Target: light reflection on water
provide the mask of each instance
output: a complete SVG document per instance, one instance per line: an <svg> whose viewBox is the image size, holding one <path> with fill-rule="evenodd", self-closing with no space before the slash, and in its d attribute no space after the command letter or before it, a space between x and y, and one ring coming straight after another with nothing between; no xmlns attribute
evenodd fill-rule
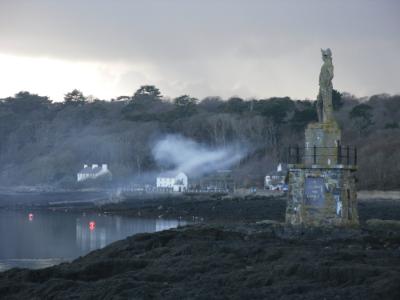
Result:
<svg viewBox="0 0 400 300"><path fill-rule="evenodd" d="M14 267L23 268L35 269L39 269L48 267L68 261L67 259L48 258L50 259L0 259L0 272L10 269Z"/></svg>
<svg viewBox="0 0 400 300"><path fill-rule="evenodd" d="M104 215L96 216L90 215L88 216L82 216L76 219L76 245L81 252L86 253L99 248L102 248L114 241L118 240L135 233L140 233L160 231L181 226L186 224L186 222L174 220L152 219L125 218L120 216L110 216ZM90 226L90 222L95 222L94 228Z"/></svg>
<svg viewBox="0 0 400 300"><path fill-rule="evenodd" d="M104 247L113 242L138 233L159 231L186 225L186 221L155 219L145 219L99 214L82 214L67 212L53 212L47 211L33 212L33 217L30 212L14 211L0 211L0 272L13 267L42 268L74 259L96 249Z"/></svg>

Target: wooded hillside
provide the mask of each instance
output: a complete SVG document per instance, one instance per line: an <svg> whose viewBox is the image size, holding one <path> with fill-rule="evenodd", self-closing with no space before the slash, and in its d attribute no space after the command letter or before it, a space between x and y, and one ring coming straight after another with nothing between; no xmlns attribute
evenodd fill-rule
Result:
<svg viewBox="0 0 400 300"><path fill-rule="evenodd" d="M303 144L305 126L317 118L314 102L287 98L251 99L207 97L201 101L186 95L173 99L164 98L155 86L143 86L131 96L122 96L108 101L85 97L78 89L66 94L64 103L53 102L47 97L21 92L12 97L0 99L0 186L19 185L54 184L66 187L74 186L77 171L86 163L108 163L113 173L115 182L127 181L148 171L158 171L159 167L152 156L151 148L156 141L167 134L178 134L213 147L221 147L234 143L241 143L250 149L249 155L234 167L234 177L242 186L262 186L264 173L274 169L277 163L285 160L288 145ZM350 144L358 147L359 159L358 184L360 189L400 189L400 96L378 95L363 99L358 99L348 94L341 94L335 91L334 96L335 115L343 131L343 145Z"/></svg>

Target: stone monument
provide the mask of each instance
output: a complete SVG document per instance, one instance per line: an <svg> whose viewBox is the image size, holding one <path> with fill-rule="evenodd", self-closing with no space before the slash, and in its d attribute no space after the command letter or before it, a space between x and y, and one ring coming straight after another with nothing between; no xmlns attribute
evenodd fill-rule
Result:
<svg viewBox="0 0 400 300"><path fill-rule="evenodd" d="M289 147L288 201L286 212L286 223L293 225L316 226L332 225L343 226L354 226L358 225L357 201L354 172L356 171L357 157L356 149L348 146L344 148L341 144L341 131L333 116L332 95L333 88L332 83L333 75L332 52L329 48L325 50L321 49L323 62L319 79L319 92L317 100L318 122L309 124L305 131L305 147Z"/></svg>

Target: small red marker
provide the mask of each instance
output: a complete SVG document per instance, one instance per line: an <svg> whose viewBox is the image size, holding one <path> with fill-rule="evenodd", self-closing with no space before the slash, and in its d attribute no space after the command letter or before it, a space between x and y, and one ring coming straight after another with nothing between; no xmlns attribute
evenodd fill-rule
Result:
<svg viewBox="0 0 400 300"><path fill-rule="evenodd" d="M96 225L95 221L90 221L89 224L89 229L92 231L95 229Z"/></svg>

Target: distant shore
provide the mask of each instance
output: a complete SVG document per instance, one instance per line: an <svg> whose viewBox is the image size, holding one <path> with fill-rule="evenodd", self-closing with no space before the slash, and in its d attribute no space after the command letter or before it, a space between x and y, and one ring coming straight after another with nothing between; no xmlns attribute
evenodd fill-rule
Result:
<svg viewBox="0 0 400 300"><path fill-rule="evenodd" d="M180 194L176 193L164 194L138 194L130 193L122 194L117 197L106 191L70 191L36 192L6 192L0 189L0 209L47 210L80 211L123 215L135 217L164 218L171 218L210 222L252 222L264 219L270 219L282 222L284 218L286 205L286 196L281 192L242 193L230 194ZM400 219L400 191L395 191L358 191L360 217L361 221L371 218Z"/></svg>
<svg viewBox="0 0 400 300"><path fill-rule="evenodd" d="M390 191L370 190L363 190L357 192L358 199L365 200L388 199L386 200L400 200L400 191Z"/></svg>
<svg viewBox="0 0 400 300"><path fill-rule="evenodd" d="M201 195L211 196L218 195L224 195L237 198L252 196L281 196L285 193L281 191L273 191L261 189L248 189L242 188L230 193L197 193L191 192L187 193L137 192L120 192L116 189L89 188L83 189L64 189L47 186L16 186L14 187L0 187L0 204L5 203L12 204L13 202L18 204L25 203L29 204L35 202L42 204L48 201L53 202L62 201L77 202L85 200L89 202L109 202L133 198L144 199L155 198L178 197L183 197ZM400 190L387 191L379 190L361 190L357 191L358 199L364 200L377 199L383 199L400 200Z"/></svg>
<svg viewBox="0 0 400 300"><path fill-rule="evenodd" d="M99 201L106 201L108 198L108 194L103 191L48 191L44 192L42 191L17 191L10 189L8 190L4 189L0 189L0 208L20 208L35 207L37 208L50 206L54 203L61 202L67 203L74 205L81 203L93 204Z"/></svg>

